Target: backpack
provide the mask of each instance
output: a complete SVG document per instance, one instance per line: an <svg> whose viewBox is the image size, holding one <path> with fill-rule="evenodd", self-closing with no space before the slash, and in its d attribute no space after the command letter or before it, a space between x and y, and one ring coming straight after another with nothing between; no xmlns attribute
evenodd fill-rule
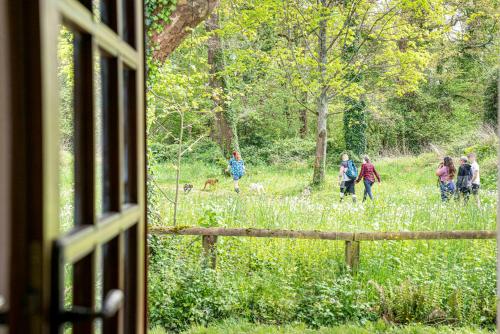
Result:
<svg viewBox="0 0 500 334"><path fill-rule="evenodd" d="M463 175L458 175L457 180L457 188L462 189L470 189L472 186L472 180L473 176L472 169L469 165L465 165L460 167L463 171Z"/></svg>
<svg viewBox="0 0 500 334"><path fill-rule="evenodd" d="M467 169L466 167L466 173L464 182L464 186L467 188L471 188L472 187L472 183L473 175L472 169L470 165L469 164Z"/></svg>
<svg viewBox="0 0 500 334"><path fill-rule="evenodd" d="M351 160L349 160L347 164L347 169L345 172L346 176L350 178L352 180L356 179L358 175L357 169L353 161Z"/></svg>

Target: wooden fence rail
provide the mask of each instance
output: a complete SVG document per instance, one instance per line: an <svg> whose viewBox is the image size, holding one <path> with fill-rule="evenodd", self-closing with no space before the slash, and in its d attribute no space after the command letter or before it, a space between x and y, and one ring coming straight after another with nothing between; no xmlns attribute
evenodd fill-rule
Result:
<svg viewBox="0 0 500 334"><path fill-rule="evenodd" d="M496 239L496 231L484 230L440 231L421 231L381 232L347 232L304 230L262 229L249 228L199 227L154 227L149 230L150 233L160 235L197 235L202 236L202 243L207 263L211 268L215 269L216 265L216 249L217 237L221 236L242 237L277 238L300 239L330 240L345 241L345 257L346 265L355 273L359 267L360 253L360 241L377 241L392 240L396 241L411 240L452 240L475 239Z"/></svg>

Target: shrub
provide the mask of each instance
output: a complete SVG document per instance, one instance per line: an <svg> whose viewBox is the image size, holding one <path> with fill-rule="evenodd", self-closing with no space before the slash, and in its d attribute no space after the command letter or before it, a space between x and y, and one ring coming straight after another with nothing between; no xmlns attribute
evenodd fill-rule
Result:
<svg viewBox="0 0 500 334"><path fill-rule="evenodd" d="M358 282L354 281L350 275L345 275L329 281L317 281L306 287L306 291L302 291L302 299L299 304L297 314L298 320L312 327L318 328L322 326L332 326L340 323L353 322L374 318L374 314L370 312L370 305L363 301L363 291Z"/></svg>

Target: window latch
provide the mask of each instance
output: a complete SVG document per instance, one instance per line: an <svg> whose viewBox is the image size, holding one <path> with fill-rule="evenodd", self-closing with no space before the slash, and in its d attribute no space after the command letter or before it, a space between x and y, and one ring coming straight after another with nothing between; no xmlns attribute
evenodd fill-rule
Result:
<svg viewBox="0 0 500 334"><path fill-rule="evenodd" d="M5 297L4 298L1 294L0 297L0 325L8 324L7 323L7 317L8 313L7 308L7 303Z"/></svg>
<svg viewBox="0 0 500 334"><path fill-rule="evenodd" d="M59 323L63 323L70 322L75 323L85 321L90 321L96 319L101 319L110 318L114 316L119 310L122 306L124 298L124 294L120 289L109 290L103 302L103 306L101 310L96 312L87 307L78 306L74 306L69 310L64 310L59 312L58 321Z"/></svg>

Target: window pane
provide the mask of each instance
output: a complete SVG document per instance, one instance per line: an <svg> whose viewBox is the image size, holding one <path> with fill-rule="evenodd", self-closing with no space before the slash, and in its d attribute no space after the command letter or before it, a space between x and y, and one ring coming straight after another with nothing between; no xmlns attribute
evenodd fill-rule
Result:
<svg viewBox="0 0 500 334"><path fill-rule="evenodd" d="M122 18L123 22L122 27L122 38L132 46L134 47L136 46L135 37L135 0L122 0Z"/></svg>
<svg viewBox="0 0 500 334"><path fill-rule="evenodd" d="M124 109L124 181L125 194L124 199L125 203L137 203L137 112L136 91L136 82L135 71L125 67L123 75Z"/></svg>
<svg viewBox="0 0 500 334"><path fill-rule="evenodd" d="M102 102L101 100L102 122L102 129L101 133L102 147L101 157L102 161L102 213L120 211L120 181L119 150L119 134L118 89L118 67L116 58L110 57L101 52L100 70Z"/></svg>
<svg viewBox="0 0 500 334"><path fill-rule="evenodd" d="M74 41L74 34L67 27L61 26L58 41L58 73L59 95L59 107L60 151L59 186L59 205L60 209L59 216L61 232L65 232L71 229L74 225L75 178L74 175L74 49L73 45Z"/></svg>

